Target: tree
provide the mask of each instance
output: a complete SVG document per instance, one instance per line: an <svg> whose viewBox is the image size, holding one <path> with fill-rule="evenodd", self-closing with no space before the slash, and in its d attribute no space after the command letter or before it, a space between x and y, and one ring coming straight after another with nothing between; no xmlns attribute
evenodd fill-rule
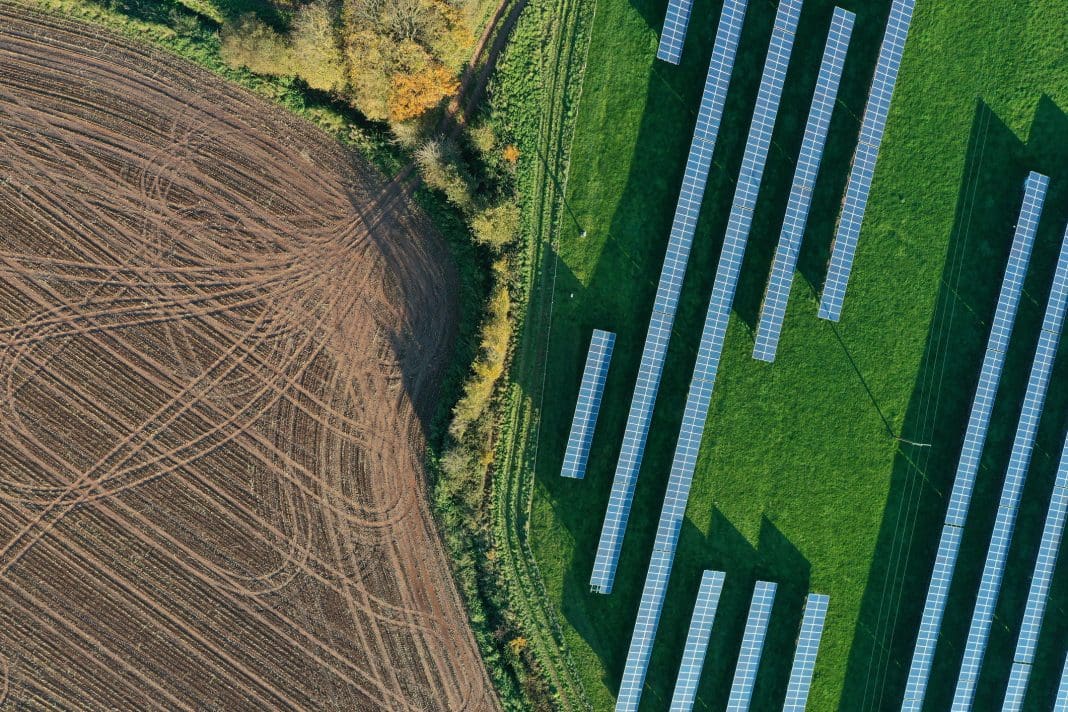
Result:
<svg viewBox="0 0 1068 712"><path fill-rule="evenodd" d="M348 79L352 104L371 119L387 119L397 124L420 117L456 91L459 85L457 76L475 40L462 14L446 0L344 0L342 11L342 42L348 65Z"/></svg>
<svg viewBox="0 0 1068 712"><path fill-rule="evenodd" d="M516 203L511 199L488 208L480 212L471 219L471 228L477 241L498 250L512 242L518 230L520 218L520 212Z"/></svg>
<svg viewBox="0 0 1068 712"><path fill-rule="evenodd" d="M364 29L345 36L345 41L351 103L371 120L386 120L389 115L389 100L391 89L391 68L393 64L389 42L387 38L368 29Z"/></svg>
<svg viewBox="0 0 1068 712"><path fill-rule="evenodd" d="M313 88L331 92L343 90L346 83L343 58L331 11L325 1L321 0L300 9L293 26L292 35L292 56L297 74Z"/></svg>
<svg viewBox="0 0 1068 712"><path fill-rule="evenodd" d="M411 74L398 73L394 76L392 89L389 99L389 119L394 122L402 122L419 116L437 105L445 98L453 94L458 89L458 80L439 64L431 64L422 70Z"/></svg>
<svg viewBox="0 0 1068 712"><path fill-rule="evenodd" d="M286 38L258 19L251 12L238 17L237 22L225 24L220 34L221 45L220 54L226 63L234 67L243 67L258 74L277 75L287 75L292 73L292 56Z"/></svg>

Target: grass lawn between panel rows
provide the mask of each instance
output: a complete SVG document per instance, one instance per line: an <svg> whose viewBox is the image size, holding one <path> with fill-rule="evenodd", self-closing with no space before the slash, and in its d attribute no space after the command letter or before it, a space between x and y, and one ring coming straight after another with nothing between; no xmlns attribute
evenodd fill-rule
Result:
<svg viewBox="0 0 1068 712"><path fill-rule="evenodd" d="M728 572L696 709L721 709L726 701L753 582L760 577L781 584L752 708L781 707L804 597L809 590L830 594L831 604L809 710L878 710L899 704L933 556L1027 171L1036 169L1053 177L977 488L928 699L933 710L948 707L1059 241L1068 215L1068 0L918 0L842 320L837 327L816 318L816 300L890 0L841 3L859 14L776 362L770 366L751 359L753 334L833 5L825 0L805 4L642 707L664 710L671 695L698 581L705 567ZM594 709L609 708L619 684L768 40L775 4L766 0L751 1L615 586L610 597L589 593L588 581L720 8L717 0L697 0L681 67L654 60L664 0L598 0L567 188L569 210L561 225L555 287L530 530L533 550ZM1000 704L1066 420L1068 357L1055 371L979 694ZM558 475L591 329L613 329L618 337L586 480L573 482ZM1027 708L1048 709L1068 630L1068 562L1057 573Z"/></svg>

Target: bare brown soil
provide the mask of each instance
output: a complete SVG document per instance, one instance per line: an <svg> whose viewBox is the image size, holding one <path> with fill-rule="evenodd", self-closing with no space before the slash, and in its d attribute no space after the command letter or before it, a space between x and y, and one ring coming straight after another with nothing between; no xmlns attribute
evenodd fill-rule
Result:
<svg viewBox="0 0 1068 712"><path fill-rule="evenodd" d="M399 184L384 185L367 166L316 130L198 68L101 31L0 4L0 707L21 709L476 710L498 708L428 512L422 464L425 418L454 323L453 275L441 241L409 205Z"/></svg>

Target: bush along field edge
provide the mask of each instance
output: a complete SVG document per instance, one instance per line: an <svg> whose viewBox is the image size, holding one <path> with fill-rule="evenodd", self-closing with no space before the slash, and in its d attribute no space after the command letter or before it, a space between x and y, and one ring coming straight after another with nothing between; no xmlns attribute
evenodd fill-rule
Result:
<svg viewBox="0 0 1068 712"><path fill-rule="evenodd" d="M483 120L514 147L515 193L519 198L518 239L505 244L482 238L477 220L472 223L477 239L497 249L488 313L482 331L480 354L449 425L451 442L437 462L435 505L479 641L506 707L527 710L591 710L528 543L528 515L532 498L542 368L550 319L556 258L555 242L563 215L569 151L595 5L577 0L517 0L518 20L495 72Z"/></svg>
<svg viewBox="0 0 1068 712"><path fill-rule="evenodd" d="M567 216L564 202L572 138L596 3L573 0L529 0L495 77L490 107L491 119L513 138L521 153L516 179L517 194L521 197L521 242L513 256L511 279L514 292L514 346L489 416L496 439L482 441L490 497L487 545L482 560L483 598L507 628L495 632L511 640L508 651L521 670L539 675L524 680L528 709L592 710L528 542L529 514L534 491L534 473L544 373L557 263L557 240Z"/></svg>

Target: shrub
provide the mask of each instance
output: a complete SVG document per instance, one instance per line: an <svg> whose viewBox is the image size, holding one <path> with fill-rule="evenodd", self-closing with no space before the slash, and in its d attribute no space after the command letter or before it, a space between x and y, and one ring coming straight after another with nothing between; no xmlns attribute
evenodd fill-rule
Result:
<svg viewBox="0 0 1068 712"><path fill-rule="evenodd" d="M518 231L520 220L520 210L514 199L508 199L500 204L487 208L476 214L471 220L471 228L476 240L496 250L501 250L513 241Z"/></svg>
<svg viewBox="0 0 1068 712"><path fill-rule="evenodd" d="M453 419L449 429L455 439L462 440L473 423L480 419L489 406L498 381L503 373L513 325L510 319L511 296L503 278L508 268L502 259L493 265L497 277L495 287L490 299L486 321L483 327L480 355L473 367L473 375L464 386L464 392L453 412Z"/></svg>
<svg viewBox="0 0 1068 712"><path fill-rule="evenodd" d="M243 67L255 73L277 76L291 74L293 67L292 55L286 38L258 19L250 12L239 17L236 22L224 24L220 36L221 43L220 52L222 59L229 65L236 68Z"/></svg>
<svg viewBox="0 0 1068 712"><path fill-rule="evenodd" d="M444 193L449 201L466 213L472 209L473 201L466 176L461 172L452 149L435 140L426 142L415 154L416 163L427 185Z"/></svg>
<svg viewBox="0 0 1068 712"><path fill-rule="evenodd" d="M470 136L472 143L483 157L488 157L492 154L496 147L497 141L496 133L492 125L488 121L470 129Z"/></svg>
<svg viewBox="0 0 1068 712"><path fill-rule="evenodd" d="M292 56L296 73L314 89L335 92L342 90L346 84L343 58L331 11L324 1L302 7L298 13L293 25L292 36Z"/></svg>

